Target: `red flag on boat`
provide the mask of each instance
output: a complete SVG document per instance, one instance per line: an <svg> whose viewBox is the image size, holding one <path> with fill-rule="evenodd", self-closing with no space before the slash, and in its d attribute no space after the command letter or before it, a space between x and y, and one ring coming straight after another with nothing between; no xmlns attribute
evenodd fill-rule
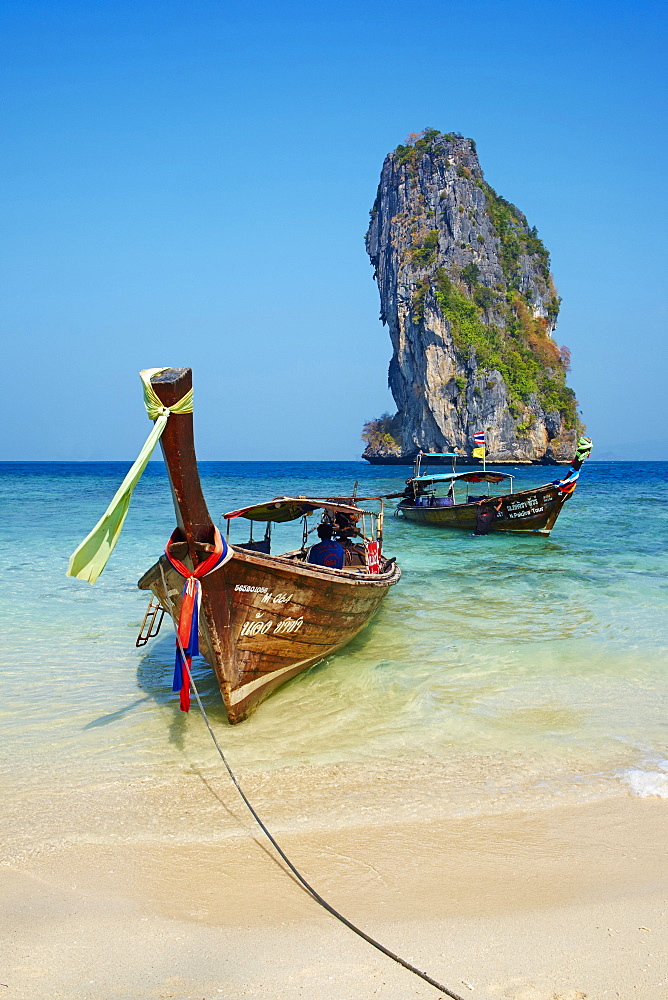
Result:
<svg viewBox="0 0 668 1000"><path fill-rule="evenodd" d="M367 558L367 567L370 574L380 574L380 553L378 541L371 541L366 544Z"/></svg>

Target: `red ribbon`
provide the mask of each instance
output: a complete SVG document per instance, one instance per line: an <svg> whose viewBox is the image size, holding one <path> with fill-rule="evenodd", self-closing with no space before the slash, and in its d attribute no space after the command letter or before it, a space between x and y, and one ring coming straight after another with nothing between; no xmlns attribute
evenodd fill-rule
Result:
<svg viewBox="0 0 668 1000"><path fill-rule="evenodd" d="M193 570L171 554L170 549L175 542L182 540L182 532L177 528L166 545L165 554L172 567L182 576L186 578L178 621L173 691L180 691L180 709L188 713L190 706L190 670L193 656L199 655L198 625L201 596L201 588L200 579L217 569L230 559L233 553L217 529L214 525L214 551Z"/></svg>

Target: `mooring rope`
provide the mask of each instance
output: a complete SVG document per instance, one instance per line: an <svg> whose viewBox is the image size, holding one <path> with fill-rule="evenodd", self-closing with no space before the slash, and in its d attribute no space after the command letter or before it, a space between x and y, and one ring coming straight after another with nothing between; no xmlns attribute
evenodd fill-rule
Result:
<svg viewBox="0 0 668 1000"><path fill-rule="evenodd" d="M354 924L325 900L305 878L291 861L260 817L243 790L224 753L213 730L202 702L191 672L188 671L191 686L204 721L216 749L228 773L231 780L249 811L268 840L296 878L313 899L327 911L357 935L379 951L453 1000L464 1000L461 996L446 987L383 945ZM185 660L185 654L182 648L174 613L174 608L167 586L161 562L160 569L165 595L170 607L170 615L175 629L176 639Z"/></svg>

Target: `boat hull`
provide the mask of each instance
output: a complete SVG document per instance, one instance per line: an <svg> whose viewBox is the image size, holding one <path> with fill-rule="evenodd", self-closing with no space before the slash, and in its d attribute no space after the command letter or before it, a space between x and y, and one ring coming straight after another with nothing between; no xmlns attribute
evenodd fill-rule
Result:
<svg viewBox="0 0 668 1000"><path fill-rule="evenodd" d="M560 491L555 485L551 484L536 488L492 498L502 501L500 512L501 516L492 523L491 530L518 533L534 533L549 535L568 496ZM435 527L475 531L478 503L459 504L447 507L426 507L418 506L403 500L397 507L408 521Z"/></svg>
<svg viewBox="0 0 668 1000"><path fill-rule="evenodd" d="M202 653L215 672L230 723L235 724L246 718L276 688L345 645L369 623L391 587L400 579L401 573L394 562L385 565L384 572L376 575L348 570L335 570L304 563L293 552L277 557L234 547L234 556L223 567L203 578L200 618L200 645ZM139 581L139 587L153 592L165 610L178 621L183 579L163 556Z"/></svg>

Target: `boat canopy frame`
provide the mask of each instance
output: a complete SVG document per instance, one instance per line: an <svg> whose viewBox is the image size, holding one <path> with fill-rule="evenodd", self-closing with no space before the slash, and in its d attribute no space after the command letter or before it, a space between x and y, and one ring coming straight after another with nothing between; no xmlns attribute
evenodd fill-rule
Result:
<svg viewBox="0 0 668 1000"><path fill-rule="evenodd" d="M447 486L447 496L451 498L452 505L459 505L463 502L457 499L455 488L458 484L487 484L487 497L492 496L490 489L491 485L498 486L502 483L508 483L507 491L511 496L514 492L514 476L508 473L482 469L478 471L469 470L464 472L437 473L412 478L406 481L407 486L402 498L408 499L412 492L412 499L416 506L420 504L419 497L437 497L436 489L440 485ZM484 498L479 496L471 496L467 494L464 504L474 503Z"/></svg>
<svg viewBox="0 0 668 1000"><path fill-rule="evenodd" d="M480 472L456 472L413 477L409 482L429 483L430 482L451 482L460 481L476 483L481 482L493 483L497 484L505 480L509 480L511 484L511 493L512 491L513 481L515 477L510 474L486 470Z"/></svg>
<svg viewBox="0 0 668 1000"><path fill-rule="evenodd" d="M456 468L456 461L459 456L456 452L436 453L427 453L420 450L417 454L414 461L414 473L413 478L419 477L422 460L425 458L450 458L453 460L452 465L453 473Z"/></svg>
<svg viewBox="0 0 668 1000"><path fill-rule="evenodd" d="M271 527L273 523L287 523L302 518L303 522L302 550L306 547L308 536L315 528L308 529L308 517L318 511L324 511L334 518L338 512L355 518L355 526L361 526L359 534L365 544L371 541L378 541L380 550L382 544L384 517L384 498L379 496L349 497L284 497L280 496L264 503L255 504L225 513L221 516L226 520L226 535L229 540L231 520L240 517L250 521L250 536L249 545L253 547L253 522L266 522L265 541L268 552L271 536ZM347 502L350 498L360 502L376 501L380 502L380 511L374 511L362 508Z"/></svg>
<svg viewBox="0 0 668 1000"><path fill-rule="evenodd" d="M221 515L228 521L237 517L258 521L271 521L277 523L285 523L311 514L320 509L357 515L367 513L377 517L381 516L372 511L365 511L354 505L344 502L344 498L326 497L292 497L278 496L267 502L250 505ZM383 505L383 497L357 497L354 499L364 502L372 500L379 500Z"/></svg>

